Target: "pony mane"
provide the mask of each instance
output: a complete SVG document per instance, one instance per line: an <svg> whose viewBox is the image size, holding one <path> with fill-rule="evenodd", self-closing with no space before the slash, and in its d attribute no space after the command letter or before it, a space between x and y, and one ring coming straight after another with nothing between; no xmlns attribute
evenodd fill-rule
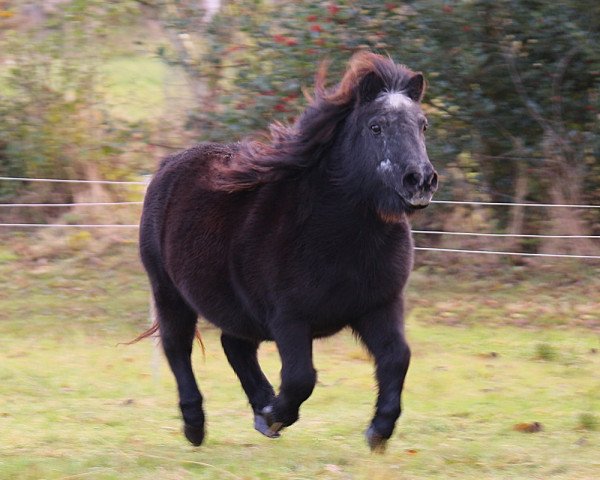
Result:
<svg viewBox="0 0 600 480"><path fill-rule="evenodd" d="M355 107L373 100L383 91L402 91L415 73L403 65L395 64L390 58L366 51L360 51L353 55L341 80L337 85L327 88L326 83L328 62L322 62L316 75L314 97L307 96L309 105L293 124L288 125L277 122L270 125L267 141L251 139L242 141L237 150L226 163L219 161L214 164L210 182L214 189L231 192L253 188L261 184L268 183L292 176L319 163L325 153L332 144L339 126Z"/></svg>

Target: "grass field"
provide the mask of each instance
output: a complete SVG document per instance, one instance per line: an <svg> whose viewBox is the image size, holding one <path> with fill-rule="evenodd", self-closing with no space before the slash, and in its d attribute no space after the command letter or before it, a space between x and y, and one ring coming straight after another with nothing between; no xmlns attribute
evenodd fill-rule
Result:
<svg viewBox="0 0 600 480"><path fill-rule="evenodd" d="M251 413L238 381L224 359L215 330L204 325L205 359L196 351L195 367L205 398L209 436L201 449L189 446L181 434L174 382L162 356L149 341L130 346L118 345L132 338L147 324L148 290L132 244L114 246L98 258L50 258L27 261L18 241L0 250L0 477L4 479L195 479L516 479L600 479L600 338L598 334L598 279L580 269L578 283L548 272L541 277L497 281L416 273L408 291L410 309L406 327L413 353L404 399L405 412L384 456L371 454L361 436L371 416L375 396L371 361L348 333L316 343L315 362L320 374L315 392L302 408L301 419L277 440L266 439L253 430ZM261 348L262 362L269 377L277 384L279 361L273 344ZM524 433L534 421L541 423L541 432Z"/></svg>

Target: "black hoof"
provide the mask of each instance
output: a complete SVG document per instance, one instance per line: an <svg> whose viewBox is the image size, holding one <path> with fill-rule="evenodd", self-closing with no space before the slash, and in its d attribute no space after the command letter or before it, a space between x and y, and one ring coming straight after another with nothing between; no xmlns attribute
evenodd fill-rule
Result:
<svg viewBox="0 0 600 480"><path fill-rule="evenodd" d="M280 434L271 430L266 418L262 413L255 413L254 420L254 427L257 431L270 438L276 438L280 437Z"/></svg>
<svg viewBox="0 0 600 480"><path fill-rule="evenodd" d="M372 425L371 425L365 433L366 440L372 452L377 453L384 453L386 448L386 444L388 439L379 434Z"/></svg>
<svg viewBox="0 0 600 480"><path fill-rule="evenodd" d="M275 421L273 410L273 407L269 405L263 409L259 415L263 418L267 426L265 431L258 430L265 435L271 438L277 438L280 436L279 431L283 429L285 425L281 422ZM255 423L256 426L256 420Z"/></svg>
<svg viewBox="0 0 600 480"><path fill-rule="evenodd" d="M185 436L192 445L196 446L200 446L204 439L204 427L199 427L186 424L184 426L184 432Z"/></svg>

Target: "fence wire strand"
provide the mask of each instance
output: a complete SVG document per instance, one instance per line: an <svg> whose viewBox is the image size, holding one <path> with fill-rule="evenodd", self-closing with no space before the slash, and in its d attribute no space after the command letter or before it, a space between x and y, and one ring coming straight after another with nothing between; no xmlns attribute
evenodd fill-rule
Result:
<svg viewBox="0 0 600 480"><path fill-rule="evenodd" d="M113 205L117 206L124 205L141 205L144 203L141 201L125 201L121 202L84 202L62 203L13 203L9 204L5 203L0 203L0 208L25 207L68 207L91 206L109 206Z"/></svg>
<svg viewBox="0 0 600 480"><path fill-rule="evenodd" d="M27 228L31 227L33 228L37 227L46 228L139 228L139 225L135 224L42 224L20 223L1 223L0 227L6 227Z"/></svg>
<svg viewBox="0 0 600 480"><path fill-rule="evenodd" d="M488 255L497 255L520 256L546 257L565 258L594 259L600 259L600 255L587 255L565 254L541 253L511 252L500 251L478 250L457 249L430 247L414 247L415 250L426 251L446 252L453 253L481 254Z"/></svg>
<svg viewBox="0 0 600 480"><path fill-rule="evenodd" d="M119 184L126 185L147 185L149 182L141 181L122 181L100 180L91 180L69 179L38 178L14 177L8 177L0 176L0 180L9 181L37 182L56 183L70 183L93 184L108 184L115 185Z"/></svg>
<svg viewBox="0 0 600 480"><path fill-rule="evenodd" d="M463 205L471 205L494 206L513 206L536 207L545 207L568 208L584 208L589 209L600 208L600 205L574 204L558 204L536 203L527 203L505 202L494 202L472 201L462 201L440 200L432 200L431 203L440 204Z"/></svg>
<svg viewBox="0 0 600 480"><path fill-rule="evenodd" d="M523 234L501 233L468 232L446 231L422 230L412 230L412 233L417 234L429 234L444 235L467 236L489 237L520 238L545 238L568 239L600 239L600 235L557 235L535 234Z"/></svg>

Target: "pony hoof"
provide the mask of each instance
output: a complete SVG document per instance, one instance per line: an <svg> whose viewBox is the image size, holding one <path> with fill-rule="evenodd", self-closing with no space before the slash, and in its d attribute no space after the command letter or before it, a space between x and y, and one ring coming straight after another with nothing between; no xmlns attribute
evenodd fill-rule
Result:
<svg viewBox="0 0 600 480"><path fill-rule="evenodd" d="M269 430L267 436L269 436L273 438L276 438L280 436L279 432L284 426L285 425L281 422L274 422L269 428Z"/></svg>
<svg viewBox="0 0 600 480"><path fill-rule="evenodd" d="M377 432L373 426L371 425L365 433L366 440L372 452L381 454L385 452L387 440L387 438L385 438Z"/></svg>
<svg viewBox="0 0 600 480"><path fill-rule="evenodd" d="M184 432L185 436L190 443L195 446L200 446L203 441L205 432L204 431L204 427L199 427L186 424L184 426Z"/></svg>
<svg viewBox="0 0 600 480"><path fill-rule="evenodd" d="M268 428L262 433L271 438L277 438L280 436L279 431L285 427L284 423L275 421L273 412L273 408L270 404L261 411L261 416L263 417Z"/></svg>
<svg viewBox="0 0 600 480"><path fill-rule="evenodd" d="M266 417L261 413L255 413L254 420L254 427L257 431L266 436L270 438L277 438L281 435L277 432L273 432L270 428Z"/></svg>

